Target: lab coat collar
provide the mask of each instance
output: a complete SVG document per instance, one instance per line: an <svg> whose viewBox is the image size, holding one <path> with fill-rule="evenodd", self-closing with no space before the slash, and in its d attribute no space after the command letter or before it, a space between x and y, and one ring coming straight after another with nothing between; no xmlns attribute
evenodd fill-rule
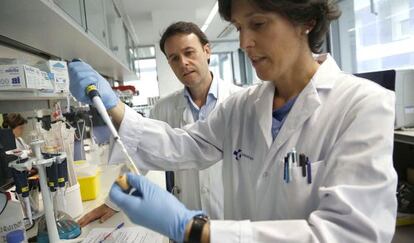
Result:
<svg viewBox="0 0 414 243"><path fill-rule="evenodd" d="M279 133L276 137L273 146L277 148L277 150L297 131L301 128L308 118L312 116L312 115L320 105L321 101L317 89L318 89L315 85L315 79L312 79L302 91L298 96L295 103L288 114L284 123ZM324 86L325 89L328 86Z"/></svg>
<svg viewBox="0 0 414 243"><path fill-rule="evenodd" d="M176 113L178 114L182 114L182 121L180 125L183 126L194 122L194 119L192 114L191 109L189 106L187 97L185 97L184 90L186 89L182 89L177 95L179 96L178 101L176 105Z"/></svg>
<svg viewBox="0 0 414 243"><path fill-rule="evenodd" d="M184 125L188 124L193 123L195 122L191 111L190 104L188 103L191 98L189 95L190 95L186 87L180 93L181 97L177 105L177 112L181 113L182 111ZM225 98L226 93L228 93L227 87L224 82L224 81L220 79L217 75L215 75L211 72L210 72L213 78L208 94L212 94L217 100L217 104L223 101L226 97Z"/></svg>
<svg viewBox="0 0 414 243"><path fill-rule="evenodd" d="M280 148L295 131L300 128L305 121L311 116L320 104L319 96L313 82L311 81L298 96L285 121L279 133L276 137L274 143L271 132L273 99L275 87L272 82L264 82L261 88L261 95L255 104L255 112L257 112L258 122L269 150L271 146L278 148Z"/></svg>
<svg viewBox="0 0 414 243"><path fill-rule="evenodd" d="M190 107L189 108L189 104L187 104L187 105L183 110L183 124L181 124L182 126L185 125L190 124L195 122L193 115L193 114Z"/></svg>
<svg viewBox="0 0 414 243"><path fill-rule="evenodd" d="M312 78L314 85L317 89L330 89L334 86L335 82L334 81L337 77L338 73L342 72L331 55L326 53L327 54L324 54L314 55L315 60L316 60L321 64L317 71Z"/></svg>
<svg viewBox="0 0 414 243"><path fill-rule="evenodd" d="M256 100L254 105L256 109L253 111L257 114L254 115L259 119L257 121L261 131L265 139L268 149L272 143L271 124L272 126L272 115L273 99L275 87L274 87L273 83L265 81L258 87L259 90L257 94Z"/></svg>
<svg viewBox="0 0 414 243"><path fill-rule="evenodd" d="M181 90L181 91L177 93L177 96L179 96L178 103L177 101L176 107L177 111L182 110L184 110L187 106L187 99L184 94L184 89Z"/></svg>
<svg viewBox="0 0 414 243"><path fill-rule="evenodd" d="M216 92L217 104L222 102L223 101L229 96L230 90L230 85L216 75L213 75L213 82L217 83L216 84Z"/></svg>
<svg viewBox="0 0 414 243"><path fill-rule="evenodd" d="M341 71L334 60L329 54L316 56L316 58L321 64L309 83L301 92L298 96L296 101L288 115L283 126L275 140L275 146L280 147L292 134L298 128L310 117L321 103L318 93L318 89L331 89L334 85L337 74ZM271 133L273 99L275 87L272 82L263 82L259 87L258 95L255 104L255 110L259 125L268 147L272 146L273 140Z"/></svg>
<svg viewBox="0 0 414 243"><path fill-rule="evenodd" d="M211 71L210 73L213 78L207 95L207 99L212 98L208 96L210 96L217 100L218 98L218 82L219 82L215 76ZM184 95L188 101L192 106L196 107L196 105L193 100L192 98L189 90L188 87L184 87Z"/></svg>

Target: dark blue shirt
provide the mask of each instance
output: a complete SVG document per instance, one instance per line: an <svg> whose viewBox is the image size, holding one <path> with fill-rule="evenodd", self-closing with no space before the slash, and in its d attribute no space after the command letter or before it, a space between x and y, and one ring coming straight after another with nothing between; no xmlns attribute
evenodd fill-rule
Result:
<svg viewBox="0 0 414 243"><path fill-rule="evenodd" d="M272 113L272 131L271 129L273 140L274 140L279 132L284 122L287 115L291 109L296 100L297 97L294 97L286 102L283 106L278 109L274 110Z"/></svg>

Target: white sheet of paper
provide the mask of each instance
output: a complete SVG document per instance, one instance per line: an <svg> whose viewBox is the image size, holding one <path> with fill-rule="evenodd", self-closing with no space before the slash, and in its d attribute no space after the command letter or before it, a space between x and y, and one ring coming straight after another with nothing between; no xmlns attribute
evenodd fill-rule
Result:
<svg viewBox="0 0 414 243"><path fill-rule="evenodd" d="M163 236L157 233L144 228L142 227L136 226L134 227L128 227L119 229L112 233L112 235L106 239L103 243L116 243L120 242L125 243L162 243ZM113 230L113 228L96 228L91 230L87 236L82 242L85 243L99 243L103 240L105 236Z"/></svg>

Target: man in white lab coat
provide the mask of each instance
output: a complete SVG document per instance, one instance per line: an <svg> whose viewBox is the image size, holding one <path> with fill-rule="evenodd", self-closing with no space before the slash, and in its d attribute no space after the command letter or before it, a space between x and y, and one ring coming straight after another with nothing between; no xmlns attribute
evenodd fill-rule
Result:
<svg viewBox="0 0 414 243"><path fill-rule="evenodd" d="M159 100L150 113L151 118L166 122L172 127L180 128L199 120L205 120L216 105L222 102L233 93L243 89L229 82L223 81L216 75L209 71L209 63L211 51L208 39L198 26L190 22L176 22L168 27L164 32L160 41L160 48L167 58L170 66L179 80L186 87L164 98ZM202 210L213 219L223 219L223 196L222 161L204 170L193 169L170 171L167 177L167 187L172 188L172 193L189 208L195 210ZM102 222L119 210L110 200L106 200L104 204L84 216L79 222L83 226L94 220L99 218Z"/></svg>
<svg viewBox="0 0 414 243"><path fill-rule="evenodd" d="M168 27L164 32L160 41L160 48L167 58L170 66L174 72L177 78L181 81L185 88L170 95L158 101L150 113L151 118L164 121L172 127L183 127L198 120L205 120L216 105L223 101L234 92L241 90L241 88L229 82L222 81L217 75L209 71L209 63L211 51L208 39L198 26L190 22L176 22ZM190 209L196 209L205 211L211 218L218 219L223 219L223 193L222 170L222 161L204 170L195 169L174 171L174 186L172 191L174 195ZM167 176L167 180L171 179Z"/></svg>

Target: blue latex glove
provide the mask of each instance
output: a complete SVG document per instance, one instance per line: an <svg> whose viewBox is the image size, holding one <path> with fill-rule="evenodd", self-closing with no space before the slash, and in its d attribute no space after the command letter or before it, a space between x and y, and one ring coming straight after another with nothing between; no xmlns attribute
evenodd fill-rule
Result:
<svg viewBox="0 0 414 243"><path fill-rule="evenodd" d="M70 80L70 90L73 96L80 102L88 104L92 104L91 99L87 95L85 91L87 86L91 84L95 84L101 97L102 101L104 105L107 110L112 108L116 106L119 100L119 99L110 86L110 84L88 64L84 62L80 61L77 61L69 63L68 68Z"/></svg>
<svg viewBox="0 0 414 243"><path fill-rule="evenodd" d="M110 192L110 197L111 201L118 205L133 222L160 233L178 242L183 242L184 238L185 228L188 222L196 215L202 214L202 211L193 211L189 210L170 193L154 184L144 177L135 175L128 173L127 178L129 185L136 189L131 195L126 194L115 182L113 185Z"/></svg>

